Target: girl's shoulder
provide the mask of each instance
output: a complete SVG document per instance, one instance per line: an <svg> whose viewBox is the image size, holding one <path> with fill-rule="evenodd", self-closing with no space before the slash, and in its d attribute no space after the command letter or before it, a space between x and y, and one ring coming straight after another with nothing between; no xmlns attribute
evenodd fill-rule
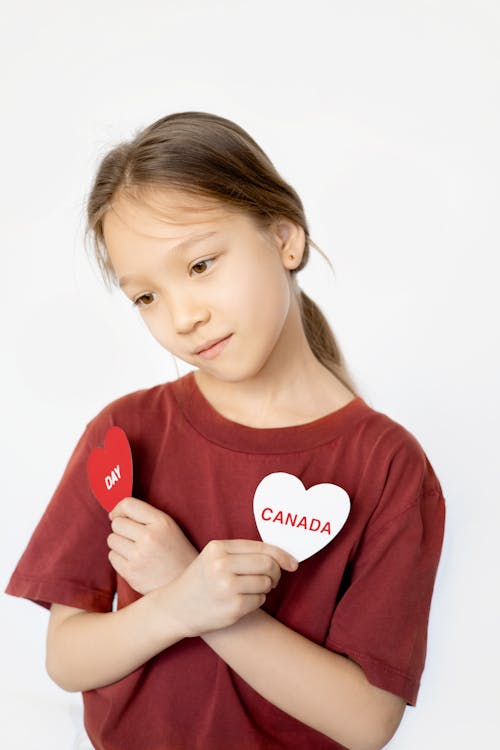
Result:
<svg viewBox="0 0 500 750"><path fill-rule="evenodd" d="M370 474L384 475L387 481L405 481L412 477L421 482L423 495L442 493L442 488L426 449L411 427L405 425L389 414L372 406L362 399L362 418L357 425L352 437L352 444L363 470Z"/></svg>
<svg viewBox="0 0 500 750"><path fill-rule="evenodd" d="M162 382L156 385L135 390L117 397L103 406L90 420L86 426L108 422L117 424L121 422L132 423L139 420L144 426L144 419L150 423L158 421L164 421L168 412L176 408L177 404L174 394L178 380Z"/></svg>

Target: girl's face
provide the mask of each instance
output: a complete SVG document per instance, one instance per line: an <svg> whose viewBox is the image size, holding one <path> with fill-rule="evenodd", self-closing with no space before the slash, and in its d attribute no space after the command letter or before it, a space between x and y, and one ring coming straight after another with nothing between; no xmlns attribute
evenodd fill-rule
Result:
<svg viewBox="0 0 500 750"><path fill-rule="evenodd" d="M169 352L210 375L228 381L245 379L257 374L270 359L284 331L293 296L289 270L299 263L304 242L304 230L291 222L282 222L274 235L264 236L247 215L229 210L219 203L190 199L175 191L156 193L151 189L149 202L133 202L121 196L103 218L104 240L112 265L123 291L130 300L135 302L151 334ZM195 350L208 342L231 335L220 354L210 359L202 358ZM295 261L287 260L290 252L294 253Z"/></svg>

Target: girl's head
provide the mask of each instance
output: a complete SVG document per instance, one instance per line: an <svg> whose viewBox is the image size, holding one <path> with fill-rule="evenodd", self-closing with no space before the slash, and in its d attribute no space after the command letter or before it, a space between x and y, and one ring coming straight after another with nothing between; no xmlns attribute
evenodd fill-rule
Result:
<svg viewBox="0 0 500 750"><path fill-rule="evenodd" d="M87 235L92 235L94 252L105 281L121 288L140 311L150 331L164 348L192 365L227 380L238 379L251 368L254 375L274 356L303 347L353 391L357 390L347 370L335 338L322 312L297 284L296 273L307 264L310 244L318 249L311 239L301 200L293 188L282 179L258 144L237 123L206 112L183 112L165 116L110 151L100 164L87 202ZM213 360L202 359L194 350L208 341L232 334L225 351ZM224 374L219 370L225 357Z"/></svg>

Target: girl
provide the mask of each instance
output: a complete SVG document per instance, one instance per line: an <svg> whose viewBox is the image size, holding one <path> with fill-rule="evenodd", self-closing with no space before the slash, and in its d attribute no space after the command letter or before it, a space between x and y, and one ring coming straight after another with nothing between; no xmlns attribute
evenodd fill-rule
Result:
<svg viewBox="0 0 500 750"><path fill-rule="evenodd" d="M445 505L440 483L420 443L403 426L369 406L358 393L324 315L297 284L297 274L307 263L311 241L301 200L250 136L234 122L205 112L183 112L164 117L109 152L101 162L88 201L88 229L104 279L120 286L160 345L195 368L181 378L122 396L104 407L86 426L52 498L11 577L6 593L25 597L50 610L46 665L49 676L64 690L83 692L85 729L96 750L256 750L262 748L379 750L394 736L406 705L415 706L425 660L428 616L443 537ZM272 472L292 473L307 489L319 483L333 483L347 491L352 506L343 528L331 542L298 565L283 548L261 541L253 513L253 496L261 479ZM93 497L86 474L87 458L113 424L121 426L129 437L134 463L133 496L124 498L109 515Z"/></svg>

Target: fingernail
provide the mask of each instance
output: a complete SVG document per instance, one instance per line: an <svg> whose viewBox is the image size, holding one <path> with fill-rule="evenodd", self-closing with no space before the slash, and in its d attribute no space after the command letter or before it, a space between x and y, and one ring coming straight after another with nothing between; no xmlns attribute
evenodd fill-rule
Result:
<svg viewBox="0 0 500 750"><path fill-rule="evenodd" d="M297 560L293 557L290 557L290 563L292 568L295 569L297 568L299 564Z"/></svg>

